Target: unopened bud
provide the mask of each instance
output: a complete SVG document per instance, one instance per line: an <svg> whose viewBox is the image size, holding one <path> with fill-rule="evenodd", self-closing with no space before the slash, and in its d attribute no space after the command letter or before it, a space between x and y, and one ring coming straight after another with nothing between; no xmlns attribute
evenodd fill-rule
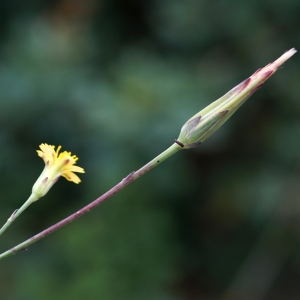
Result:
<svg viewBox="0 0 300 300"><path fill-rule="evenodd" d="M176 142L186 149L196 147L204 141L223 125L244 102L258 89L259 89L268 78L275 73L280 66L293 55L297 52L293 47L292 49L286 52L274 62L269 64L263 68L258 70L251 76L242 82L217 100L206 107L187 121L183 126Z"/></svg>

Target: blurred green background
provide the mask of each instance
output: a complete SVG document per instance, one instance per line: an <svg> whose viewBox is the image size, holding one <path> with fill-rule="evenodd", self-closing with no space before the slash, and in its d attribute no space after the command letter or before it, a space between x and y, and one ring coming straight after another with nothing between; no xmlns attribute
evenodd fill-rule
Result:
<svg viewBox="0 0 300 300"><path fill-rule="evenodd" d="M44 198L31 206L1 238L2 252L50 226L95 199L131 172L136 170L172 144L184 122L206 105L215 100L254 72L293 47L300 48L300 2L296 0L253 1L191 0L115 0L108 1L86 0L12 0L0 2L0 195L1 199L0 220L3 224L14 210L22 205L30 194L32 186L45 165L36 154L40 142L58 145L79 156L78 165L86 169L86 174L79 175L83 183L76 185L61 179ZM240 299L247 300L300 299L300 144L300 81L299 54L296 54L213 136L198 148L180 152L87 215L32 246L27 251L0 262L0 299L9 300L95 299L112 300L153 300Z"/></svg>

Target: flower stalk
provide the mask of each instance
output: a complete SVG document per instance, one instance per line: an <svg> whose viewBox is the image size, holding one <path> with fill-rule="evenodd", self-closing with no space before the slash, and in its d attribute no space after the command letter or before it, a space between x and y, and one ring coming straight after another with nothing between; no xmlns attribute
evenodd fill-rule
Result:
<svg viewBox="0 0 300 300"><path fill-rule="evenodd" d="M123 179L116 185L104 194L86 206L59 222L27 240L5 252L0 255L0 260L24 250L30 245L47 236L53 232L77 219L78 218L96 207L104 201L111 197L129 184L157 166L165 160L183 148L175 143L162 153L148 163L137 171L131 173Z"/></svg>
<svg viewBox="0 0 300 300"><path fill-rule="evenodd" d="M60 145L55 152L55 147L47 144L40 144L40 150L37 150L38 155L44 160L45 166L43 171L34 185L32 189L32 193L26 202L22 205L20 209L16 210L10 217L0 230L0 235L2 235L7 229L26 208L34 202L38 200L46 194L57 180L62 176L68 180L78 184L81 181L77 175L72 172L77 172L84 173L84 169L78 166L75 166L76 162L78 159L76 155L71 155L71 152L66 151L59 153L61 147Z"/></svg>
<svg viewBox="0 0 300 300"><path fill-rule="evenodd" d="M34 194L31 194L31 195L25 203L18 209L14 211L12 215L8 218L7 222L4 224L0 230L0 234L1 236L16 219L19 215L20 216L23 211L31 204L39 198Z"/></svg>
<svg viewBox="0 0 300 300"><path fill-rule="evenodd" d="M180 150L196 147L209 137L228 120L233 113L258 89L262 86L265 81L287 60L297 52L294 48L285 53L274 62L261 69L259 69L251 76L235 87L219 99L212 103L188 120L183 126L178 138L173 145L159 155L137 171L131 173L123 179L115 186L98 198L86 206L59 222L22 243L1 254L0 260L24 250L30 245L43 238L62 227L68 224L96 207L104 201L108 199L134 181L151 170L162 162L176 153ZM46 144L42 144L38 153L43 159L45 163L45 168L42 174L34 186L33 191L34 198L29 198L21 208L10 218L15 219L33 201L40 197L45 195L60 176L64 176L67 179L76 183L81 181L73 172L79 172L84 173L83 169L74 165L77 160L77 156L71 156L71 152L65 152L58 155L60 148L55 152L54 147Z"/></svg>

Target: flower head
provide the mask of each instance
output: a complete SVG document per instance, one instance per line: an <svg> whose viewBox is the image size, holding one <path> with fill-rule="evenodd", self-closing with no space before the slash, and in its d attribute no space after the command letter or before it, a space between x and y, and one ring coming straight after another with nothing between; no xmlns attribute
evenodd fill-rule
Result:
<svg viewBox="0 0 300 300"><path fill-rule="evenodd" d="M195 147L203 142L228 120L231 116L255 91L259 89L270 76L274 74L281 65L293 55L297 52L294 48L286 52L280 57L272 63L269 64L263 68L258 70L251 76L242 82L217 100L206 107L187 121L183 126L177 140L174 140L185 149Z"/></svg>
<svg viewBox="0 0 300 300"><path fill-rule="evenodd" d="M72 172L85 173L84 169L80 167L75 165L78 159L77 155L71 155L71 152L66 151L59 153L61 147L60 145L55 152L55 146L46 144L42 144L39 146L41 150L37 150L38 155L43 159L45 163L45 167L42 173L34 185L32 191L40 197L44 196L49 190L52 186L59 178L61 176L65 177L67 180L72 181L77 184L81 182L80 178Z"/></svg>

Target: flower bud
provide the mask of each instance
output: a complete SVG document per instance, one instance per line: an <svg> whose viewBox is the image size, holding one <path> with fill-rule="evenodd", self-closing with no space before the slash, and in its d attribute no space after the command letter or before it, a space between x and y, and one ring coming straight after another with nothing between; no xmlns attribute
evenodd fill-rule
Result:
<svg viewBox="0 0 300 300"><path fill-rule="evenodd" d="M184 148L186 149L196 147L209 137L229 119L232 115L255 91L259 89L270 76L274 74L281 65L298 51L293 48L286 52L274 62L269 64L263 68L258 70L251 76L242 82L217 100L206 107L187 121L183 126L176 142Z"/></svg>

